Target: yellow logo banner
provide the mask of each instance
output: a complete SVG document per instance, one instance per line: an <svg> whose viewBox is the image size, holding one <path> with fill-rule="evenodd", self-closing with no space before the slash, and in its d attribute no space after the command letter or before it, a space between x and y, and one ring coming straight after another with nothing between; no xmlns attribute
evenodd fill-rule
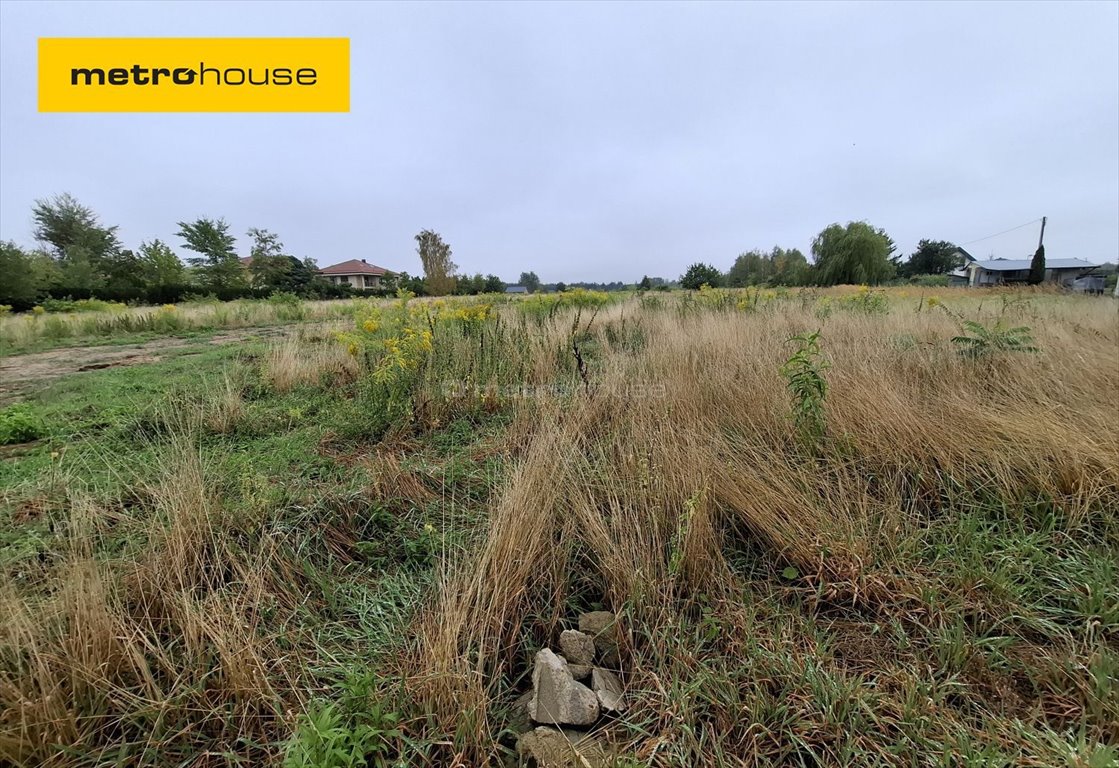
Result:
<svg viewBox="0 0 1119 768"><path fill-rule="evenodd" d="M348 112L350 91L349 38L39 38L39 112Z"/></svg>

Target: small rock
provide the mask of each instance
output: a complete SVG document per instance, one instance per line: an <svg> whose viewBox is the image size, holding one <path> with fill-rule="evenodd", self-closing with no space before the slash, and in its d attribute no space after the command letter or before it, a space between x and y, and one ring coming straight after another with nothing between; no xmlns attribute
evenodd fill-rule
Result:
<svg viewBox="0 0 1119 768"><path fill-rule="evenodd" d="M592 674L592 686L604 711L623 712L626 706L621 682L617 675L607 669L594 668Z"/></svg>
<svg viewBox="0 0 1119 768"><path fill-rule="evenodd" d="M533 676L533 698L529 704L529 715L535 722L562 725L588 725L594 722L599 713L599 701L595 692L575 680L565 660L546 648L536 654Z"/></svg>
<svg viewBox="0 0 1119 768"><path fill-rule="evenodd" d="M532 730L533 726L529 714L529 705L533 697L533 692L529 691L516 699L511 707L508 727L515 733L521 734Z"/></svg>
<svg viewBox="0 0 1119 768"><path fill-rule="evenodd" d="M585 681L591 676L593 667L588 664L569 664L568 668L575 680L581 681Z"/></svg>
<svg viewBox="0 0 1119 768"><path fill-rule="evenodd" d="M596 611L579 615L579 630L591 636L601 664L610 667L617 667L620 662L617 631L618 629L615 614L605 611Z"/></svg>
<svg viewBox="0 0 1119 768"><path fill-rule="evenodd" d="M520 736L516 745L517 752L523 762L534 761L537 768L599 768L606 765L608 755L602 745L594 738L584 734L545 727L539 727Z"/></svg>
<svg viewBox="0 0 1119 768"><path fill-rule="evenodd" d="M595 645L592 637L578 630L564 630L560 636L560 645L564 655L570 664L583 665L592 665L594 661Z"/></svg>

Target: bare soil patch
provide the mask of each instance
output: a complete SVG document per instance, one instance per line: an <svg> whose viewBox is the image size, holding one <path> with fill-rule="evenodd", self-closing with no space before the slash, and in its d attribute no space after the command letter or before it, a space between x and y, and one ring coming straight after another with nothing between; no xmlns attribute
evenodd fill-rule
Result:
<svg viewBox="0 0 1119 768"><path fill-rule="evenodd" d="M274 328L247 328L219 333L207 340L172 338L157 339L139 344L74 347L55 349L42 352L0 358L0 404L7 404L21 399L28 392L64 376L113 367L140 365L159 362L167 351L206 344L221 345L237 343L251 337L269 337L283 335L292 331L286 327Z"/></svg>

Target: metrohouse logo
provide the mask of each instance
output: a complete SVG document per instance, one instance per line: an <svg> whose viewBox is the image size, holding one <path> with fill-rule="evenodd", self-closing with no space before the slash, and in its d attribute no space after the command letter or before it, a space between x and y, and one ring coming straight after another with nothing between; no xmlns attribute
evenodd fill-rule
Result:
<svg viewBox="0 0 1119 768"><path fill-rule="evenodd" d="M39 112L349 112L349 38L40 38L39 43Z"/></svg>
<svg viewBox="0 0 1119 768"><path fill-rule="evenodd" d="M159 85L161 76L166 84L168 80L175 85L206 85L208 75L218 84L233 86L264 86L268 85L289 86L294 83L300 86L314 86L318 75L314 68L299 68L293 76L291 68L282 67L272 70L265 68L257 75L260 79L254 79L254 70L232 67L222 70L207 67L204 62L198 65L197 69L148 67L135 64L127 68L120 67L108 69L75 67L71 69L71 85L94 85Z"/></svg>

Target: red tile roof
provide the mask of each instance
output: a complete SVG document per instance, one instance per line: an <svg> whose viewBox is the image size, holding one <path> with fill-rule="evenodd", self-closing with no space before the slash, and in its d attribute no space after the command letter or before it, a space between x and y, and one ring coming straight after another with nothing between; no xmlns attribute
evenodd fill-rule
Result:
<svg viewBox="0 0 1119 768"><path fill-rule="evenodd" d="M353 259L341 263L329 266L319 270L320 274L333 275L351 275L355 274L384 275L390 272L384 268L368 263L364 260L358 259Z"/></svg>

